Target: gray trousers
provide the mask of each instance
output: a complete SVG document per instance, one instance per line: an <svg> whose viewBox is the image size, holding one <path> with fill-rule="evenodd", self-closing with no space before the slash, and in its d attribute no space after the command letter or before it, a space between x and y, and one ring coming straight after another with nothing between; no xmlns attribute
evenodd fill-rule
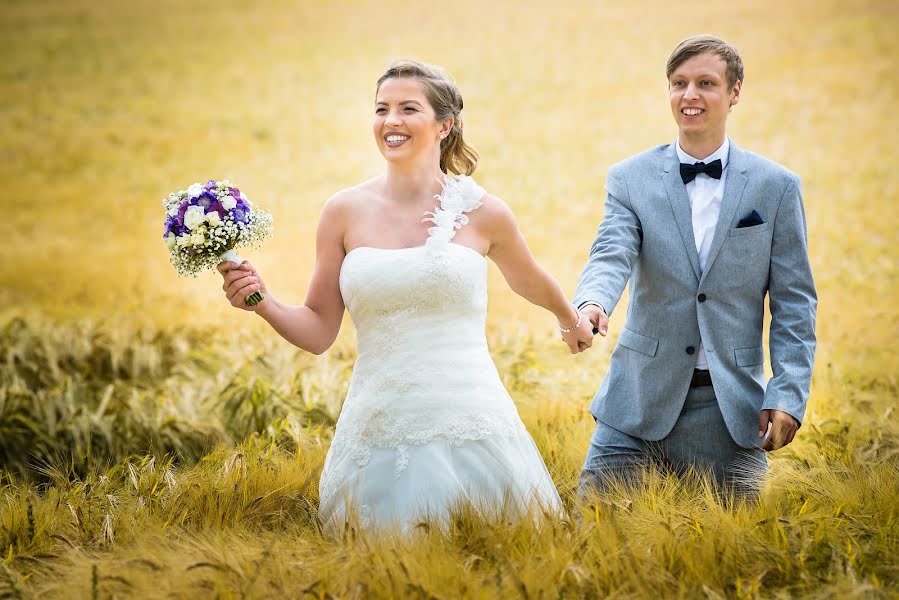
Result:
<svg viewBox="0 0 899 600"><path fill-rule="evenodd" d="M646 441L619 431L598 420L580 477L579 497L583 498L592 490L606 490L613 480L628 482L639 476L641 469L651 462L680 474L685 473L690 467L711 473L721 490L745 497L756 497L767 468L766 455L757 448L746 449L735 443L726 426L712 386L690 388L681 413L671 432L663 439L656 441Z"/></svg>

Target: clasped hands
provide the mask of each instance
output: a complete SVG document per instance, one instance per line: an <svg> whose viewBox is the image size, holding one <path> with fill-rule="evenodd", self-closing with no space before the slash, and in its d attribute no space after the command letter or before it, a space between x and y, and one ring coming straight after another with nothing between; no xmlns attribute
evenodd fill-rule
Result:
<svg viewBox="0 0 899 600"><path fill-rule="evenodd" d="M562 339L567 343L572 354L576 354L584 351L592 346L592 341L596 331L603 336L607 335L608 325L608 318L605 314L598 306L592 305L588 305L579 310L581 317L581 321L580 325L569 332L562 332Z"/></svg>

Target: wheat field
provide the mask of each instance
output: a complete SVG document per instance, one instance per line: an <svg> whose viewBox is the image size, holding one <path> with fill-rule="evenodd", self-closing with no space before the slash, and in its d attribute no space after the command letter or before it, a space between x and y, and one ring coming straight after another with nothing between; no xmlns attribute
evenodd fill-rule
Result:
<svg viewBox="0 0 899 600"><path fill-rule="evenodd" d="M5 0L0 6L0 164L6 219L0 223L0 597L101 598L898 598L899 590L899 451L896 250L899 5L891 0L700 3L573 1L414 3L369 0L328 2ZM229 307L216 274L179 280L162 243L162 197L197 180L229 178L275 216L275 237L249 256L280 300L301 303L313 263L315 220L329 196L384 169L369 129L375 80L392 59L407 57L443 65L454 76L465 98L465 136L481 153L477 182L510 204L536 257L571 294L602 212L603 182L610 164L677 136L667 103L663 63L678 40L701 31L717 34L739 47L747 67L742 99L728 120L733 142L784 164L802 176L813 268L819 295L817 360L808 412L794 444L769 456L770 474L757 504L721 505L700 476L682 481L651 471L637 489L615 489L585 505L575 502L576 482L593 424L585 410L605 371L625 311L614 314L609 337L573 358L557 338L552 316L514 296L491 266L488 340L494 360L566 503L569 520L509 526L484 521L460 508L449 531L425 528L414 539L324 538L317 523L318 478L354 361L354 332L348 317L333 348L319 357L292 348L254 316Z"/></svg>

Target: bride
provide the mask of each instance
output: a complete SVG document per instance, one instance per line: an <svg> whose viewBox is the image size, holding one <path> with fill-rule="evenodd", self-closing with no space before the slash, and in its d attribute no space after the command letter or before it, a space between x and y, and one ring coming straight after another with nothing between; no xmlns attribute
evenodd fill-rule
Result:
<svg viewBox="0 0 899 600"><path fill-rule="evenodd" d="M326 351L337 337L345 306L357 329L358 357L320 480L320 519L332 535L350 522L372 531L409 531L428 518L443 524L453 508L465 504L485 513L519 517L536 508L560 512L561 501L534 442L525 429L489 355L485 337L487 256L493 260L514 292L553 313L572 353L591 346L593 326L567 301L556 281L535 262L508 206L479 187L471 177L478 156L462 138L462 98L456 86L436 67L411 61L393 63L377 82L373 124L374 139L387 164L384 175L334 194L323 209L317 231L315 267L304 305L290 306L276 299L251 263L220 263L226 296L234 307L256 312L290 343L316 354ZM266 300L249 307L244 298L260 289Z"/></svg>

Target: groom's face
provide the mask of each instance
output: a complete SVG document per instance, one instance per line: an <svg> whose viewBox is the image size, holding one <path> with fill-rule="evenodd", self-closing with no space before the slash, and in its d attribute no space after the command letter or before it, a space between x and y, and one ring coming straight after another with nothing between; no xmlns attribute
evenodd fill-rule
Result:
<svg viewBox="0 0 899 600"><path fill-rule="evenodd" d="M669 80L669 91L672 113L677 123L681 137L692 138L714 138L723 140L725 133L725 125L730 107L738 103L741 83L736 81L732 89L728 84L725 61L715 53L703 53L686 60L673 71Z"/></svg>

